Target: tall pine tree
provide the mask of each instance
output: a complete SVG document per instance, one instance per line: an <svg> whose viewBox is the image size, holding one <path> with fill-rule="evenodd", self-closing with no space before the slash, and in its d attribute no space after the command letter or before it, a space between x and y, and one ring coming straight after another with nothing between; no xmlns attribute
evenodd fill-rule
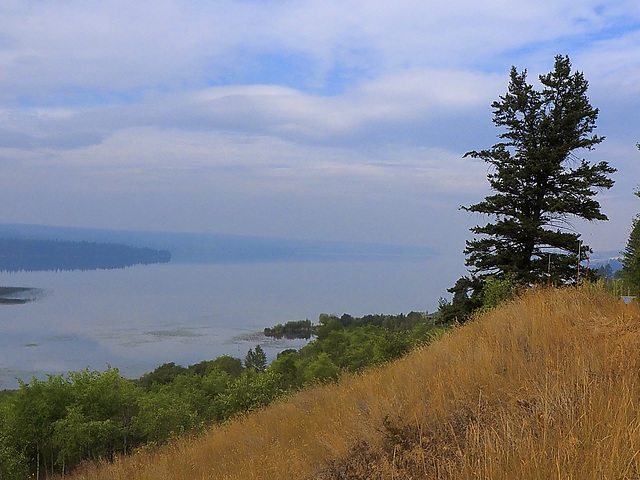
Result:
<svg viewBox="0 0 640 480"><path fill-rule="evenodd" d="M622 256L622 277L629 287L633 287L637 291L640 287L640 213L633 220L632 227L625 249L621 252ZM634 194L640 198L640 187ZM640 149L640 143L636 146Z"/></svg>
<svg viewBox="0 0 640 480"><path fill-rule="evenodd" d="M640 287L640 215L638 215L633 219L632 228L624 250L622 252L622 262L623 266L622 271L622 277L628 285L636 290Z"/></svg>
<svg viewBox="0 0 640 480"><path fill-rule="evenodd" d="M527 83L527 71L519 72L513 66L507 93L492 104L494 125L507 129L498 136L502 140L489 149L469 152L465 155L480 159L491 166L488 179L493 194L476 204L461 208L467 211L487 215L494 220L470 229L478 237L466 243L467 264L475 278L482 280L488 277L511 278L520 283L541 282L550 269L553 284L575 282L580 235L572 228L571 219L576 218L592 221L607 219L594 197L599 189L610 189L615 182L609 177L616 170L603 161L593 164L577 156L575 151L591 150L605 139L594 134L598 110L592 107L586 94L588 83L581 72L573 72L569 57L557 55L552 73L540 76L541 91ZM588 251L589 247L583 244L582 251Z"/></svg>

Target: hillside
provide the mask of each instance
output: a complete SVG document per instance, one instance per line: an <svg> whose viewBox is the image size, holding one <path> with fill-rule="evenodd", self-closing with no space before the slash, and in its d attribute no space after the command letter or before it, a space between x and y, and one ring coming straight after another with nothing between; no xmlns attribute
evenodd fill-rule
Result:
<svg viewBox="0 0 640 480"><path fill-rule="evenodd" d="M626 304L601 292L568 290L532 291L524 297L455 330L441 340L385 367L300 393L280 403L212 430L205 436L177 441L168 447L137 453L111 464L92 466L65 478L88 479L341 479L435 478L440 479L531 479L638 478L640 474L640 375L640 306Z"/></svg>

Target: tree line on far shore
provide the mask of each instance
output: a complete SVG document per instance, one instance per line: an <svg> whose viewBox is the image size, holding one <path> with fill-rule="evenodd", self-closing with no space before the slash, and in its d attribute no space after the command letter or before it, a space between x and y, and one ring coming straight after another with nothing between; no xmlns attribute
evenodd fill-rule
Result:
<svg viewBox="0 0 640 480"><path fill-rule="evenodd" d="M135 247L122 244L79 241L45 240L17 238L0 238L0 271L12 272L25 271L55 271L78 270L113 269L143 264L166 263L172 259L170 251L141 247Z"/></svg>

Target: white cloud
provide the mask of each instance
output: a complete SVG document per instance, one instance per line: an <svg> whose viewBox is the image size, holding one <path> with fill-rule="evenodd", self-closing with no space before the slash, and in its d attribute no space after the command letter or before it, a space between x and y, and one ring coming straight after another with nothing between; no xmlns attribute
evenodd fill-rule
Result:
<svg viewBox="0 0 640 480"><path fill-rule="evenodd" d="M609 90L610 97L624 98L630 95L637 96L640 91L640 31L632 31L613 38L609 38L599 41L588 51L579 55L580 69L584 71L587 77L595 87Z"/></svg>
<svg viewBox="0 0 640 480"><path fill-rule="evenodd" d="M133 2L113 1L6 2L0 9L0 25L3 35L0 45L0 86L5 103L17 95L32 97L45 102L99 101L96 97L112 94L114 101L149 90L204 85L210 81L227 83L227 79L241 79L265 54L298 55L307 60L309 65L288 65L294 69L303 67L310 82L326 83L335 68L355 69L370 77L401 69L441 68L458 69L481 62L500 66L511 61L503 55L540 43L597 33L621 16L639 15L636 2L557 1L484 1L476 2L441 0L426 2L411 0L390 3L377 1L273 2L216 1L210 2L151 0Z"/></svg>
<svg viewBox="0 0 640 480"><path fill-rule="evenodd" d="M176 130L195 130L216 132L235 132L242 135L265 135L286 140L323 145L349 144L356 147L359 141L369 146L380 143L379 131L399 132L395 141L392 133L382 139L386 143L421 143L424 132L405 129L411 123L417 123L436 132L446 119L486 111L491 99L495 97L504 79L494 75L429 69L403 72L360 84L339 95L323 96L308 94L286 87L263 85L214 87L194 92L151 96L143 101L123 106L101 107L85 111L57 108L18 109L6 110L0 114L0 127L24 136L24 147L40 148L44 147L65 148L82 147L92 143L98 143L122 129L152 127Z"/></svg>
<svg viewBox="0 0 640 480"><path fill-rule="evenodd" d="M445 211L452 217L458 205L478 200L486 191L485 166L462 157L465 151L491 146L498 132L491 123L491 102L506 90L510 65L528 69L531 81L552 67L553 55L566 52L590 82L593 102L601 111L599 131L616 147L597 149L625 172L625 185L635 169L640 69L639 3L631 0L460 1L451 0L383 2L379 0L277 1L222 0L60 1L43 2L8 0L0 5L0 165L4 187L0 201L20 206L11 220L97 220L101 226L133 221L157 204L169 213L152 215L158 221L213 230L250 232L252 226L242 218L264 215L259 232L289 228L282 222L300 221L309 232L333 232L327 236L367 236L376 229L375 221L402 230L401 224L421 215L421 238L428 238L427 228ZM342 224L332 224L330 208L340 208ZM206 210L212 200L225 205L226 213ZM119 219L128 201L140 206ZM324 225L315 226L305 213L313 212ZM282 206L296 210L290 215L275 210ZM192 210L209 219L206 228ZM349 221L363 229L349 229Z"/></svg>

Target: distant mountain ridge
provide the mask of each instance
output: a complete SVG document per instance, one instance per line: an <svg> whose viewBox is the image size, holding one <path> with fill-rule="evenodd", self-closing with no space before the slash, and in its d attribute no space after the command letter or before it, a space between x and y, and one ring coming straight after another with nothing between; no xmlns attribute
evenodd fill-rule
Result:
<svg viewBox="0 0 640 480"><path fill-rule="evenodd" d="M172 263L223 263L283 262L372 261L387 261L417 259L431 256L436 253L428 247L390 245L374 243L307 240L225 234L187 233L115 230L24 224L6 223L0 225L0 238L17 238L37 240L81 241L107 243L116 243L136 247L170 251Z"/></svg>

